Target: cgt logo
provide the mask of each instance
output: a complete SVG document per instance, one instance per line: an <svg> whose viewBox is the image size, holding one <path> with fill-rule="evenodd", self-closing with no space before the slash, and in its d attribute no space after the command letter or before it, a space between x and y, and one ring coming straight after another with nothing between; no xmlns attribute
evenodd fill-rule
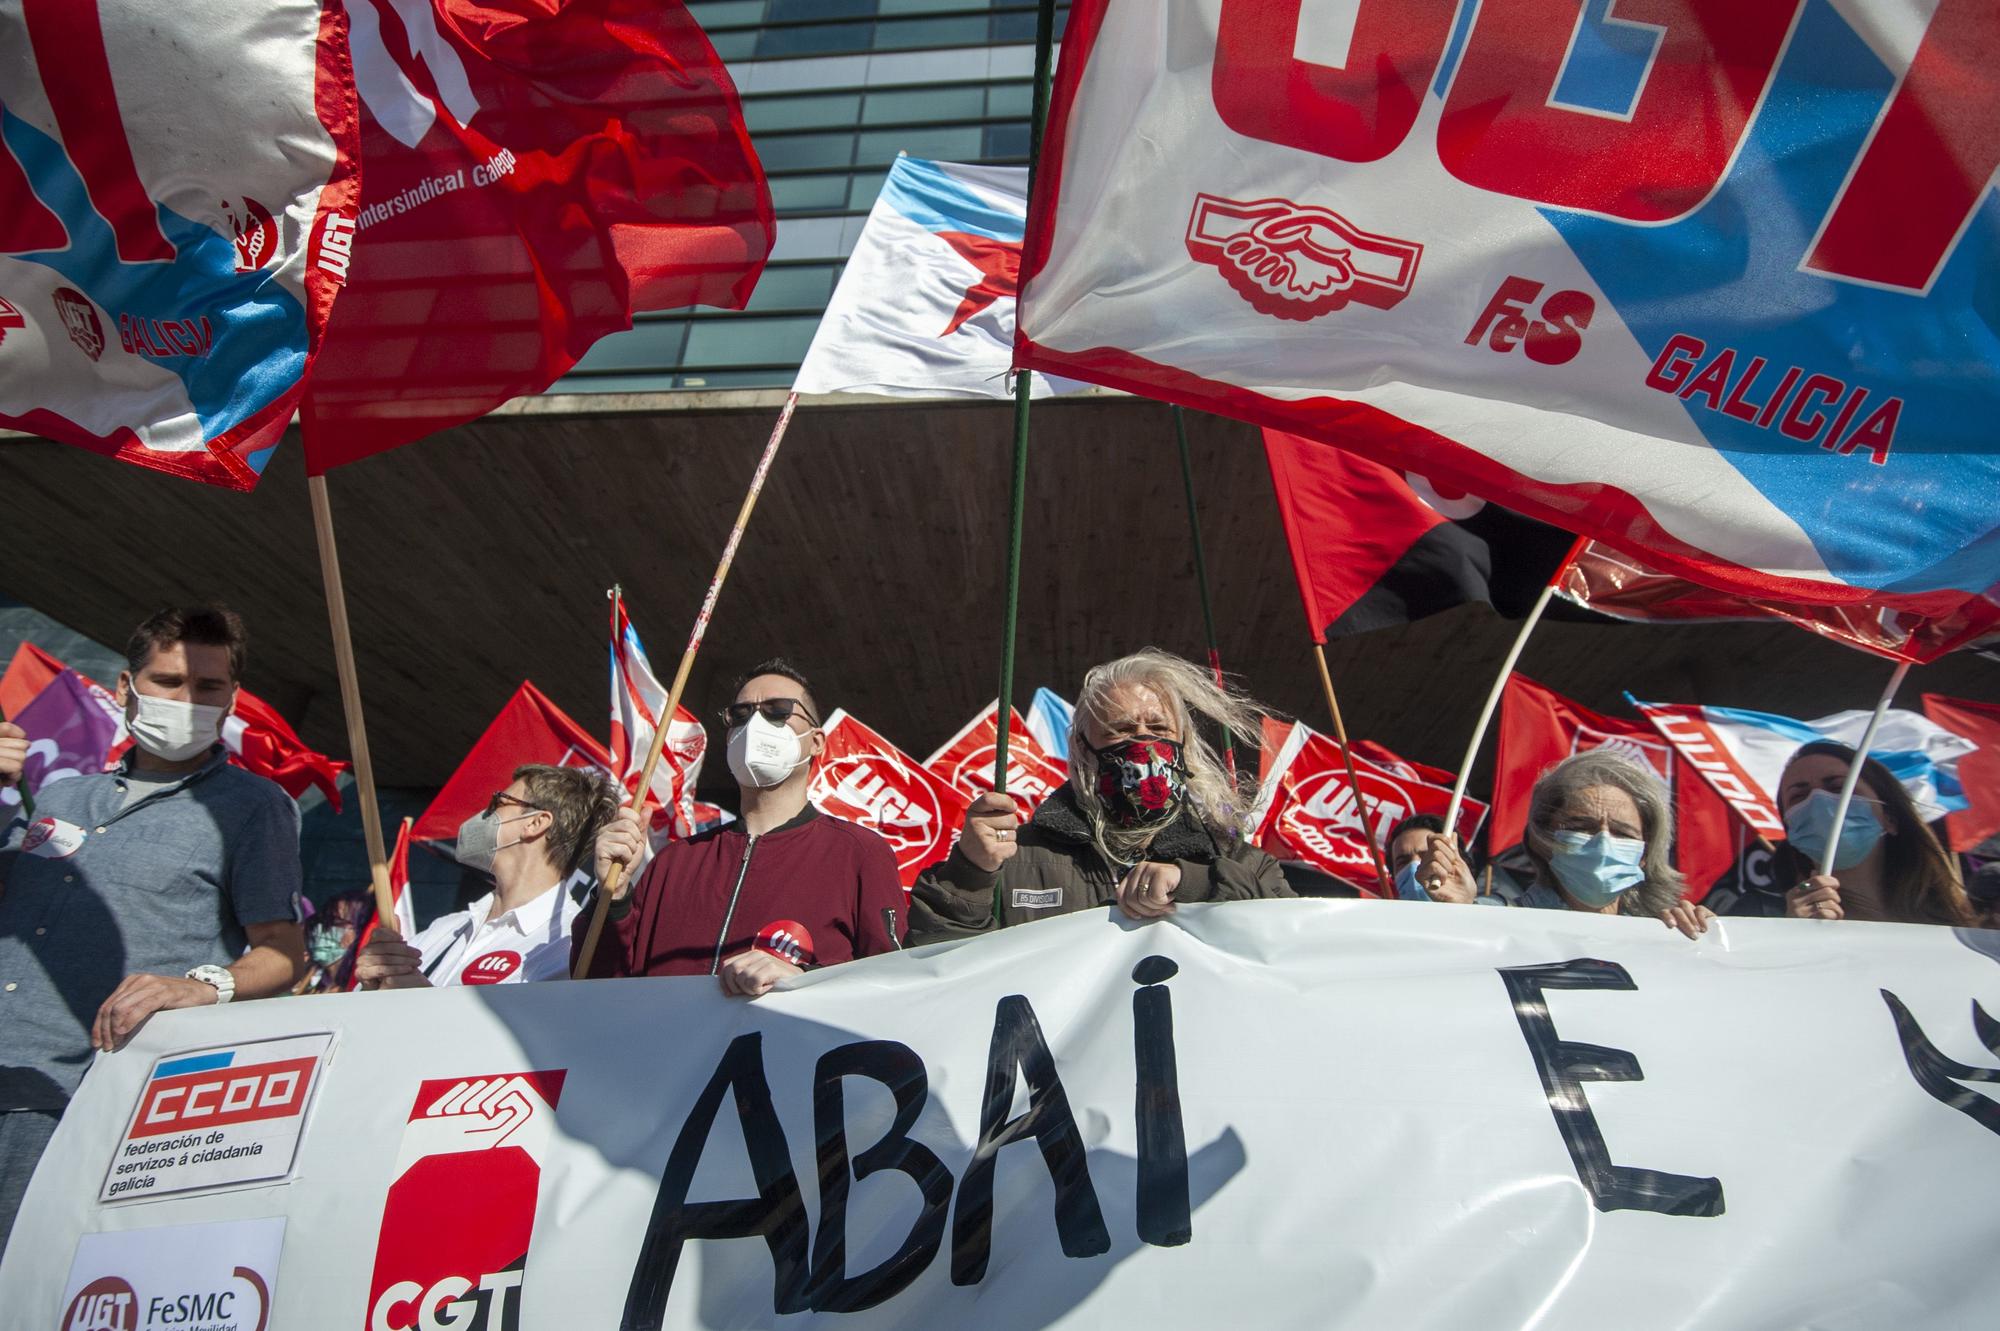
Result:
<svg viewBox="0 0 2000 1331"><path fill-rule="evenodd" d="M60 1325L61 1331L138 1331L138 1300L130 1284L116 1276L105 1276L93 1281L78 1292L64 1312Z"/></svg>
<svg viewBox="0 0 2000 1331"><path fill-rule="evenodd" d="M521 953L510 950L500 950L487 953L470 962L460 974L461 983L469 986L498 984L518 974L522 964Z"/></svg>
<svg viewBox="0 0 2000 1331"><path fill-rule="evenodd" d="M307 1057L239 1067L202 1070L154 1079L145 1090L131 1135L135 1139L182 1130L288 1117L302 1114L317 1059Z"/></svg>
<svg viewBox="0 0 2000 1331"><path fill-rule="evenodd" d="M1232 288L1261 313L1292 321L1308 321L1355 302L1386 310L1401 302L1412 289L1423 245L1360 230L1334 211L1273 198L1244 203L1201 193L1196 199L1186 233L1187 250L1196 261L1215 266Z"/></svg>

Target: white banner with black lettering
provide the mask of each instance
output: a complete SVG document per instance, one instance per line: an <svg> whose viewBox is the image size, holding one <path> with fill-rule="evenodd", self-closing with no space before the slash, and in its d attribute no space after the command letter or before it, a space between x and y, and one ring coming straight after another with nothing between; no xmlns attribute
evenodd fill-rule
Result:
<svg viewBox="0 0 2000 1331"><path fill-rule="evenodd" d="M564 983L282 1000L161 1014L127 1051L99 1058L43 1161L0 1271L9 1326L161 1328L263 1298L272 1328L304 1328L1007 1327L1956 1327L1989 1324L2000 1283L2000 934L1903 926L1730 919L1692 942L1650 920L1390 902L1262 901L1196 908L1145 926L1095 912L815 973L755 1003L729 1000L707 979ZM189 1191L132 1144L187 1141L192 1152L263 1149L252 1168L212 1169Z"/></svg>

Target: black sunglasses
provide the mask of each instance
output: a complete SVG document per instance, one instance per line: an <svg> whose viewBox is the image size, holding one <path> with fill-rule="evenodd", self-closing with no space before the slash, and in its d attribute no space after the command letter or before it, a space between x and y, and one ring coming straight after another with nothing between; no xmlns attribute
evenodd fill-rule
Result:
<svg viewBox="0 0 2000 1331"><path fill-rule="evenodd" d="M726 727L732 730L748 723L753 714L759 714L775 724L784 724L795 714L803 717L809 725L817 727L819 723L806 708L800 699L779 697L753 702L734 702L721 709L720 715Z"/></svg>
<svg viewBox="0 0 2000 1331"><path fill-rule="evenodd" d="M549 812L544 807L518 798L501 791L494 794L488 801L485 811L486 816L491 817L496 814L502 804L513 804L534 811Z"/></svg>

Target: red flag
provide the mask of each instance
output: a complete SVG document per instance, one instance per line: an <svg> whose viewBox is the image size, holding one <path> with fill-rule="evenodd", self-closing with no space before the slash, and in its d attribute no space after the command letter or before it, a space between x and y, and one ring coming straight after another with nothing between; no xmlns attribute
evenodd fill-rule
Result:
<svg viewBox="0 0 2000 1331"><path fill-rule="evenodd" d="M409 889L410 878L408 860L412 836L412 821L406 817L401 824L388 868L388 874L395 914L394 928L405 941L414 936L417 931L413 903ZM367 923L355 940L353 951L356 955L368 944L379 924L379 917L375 912L371 895ZM358 979L351 977L347 987L351 990L357 986Z"/></svg>
<svg viewBox="0 0 2000 1331"><path fill-rule="evenodd" d="M483 811L491 796L509 784L515 769L528 763L587 768L610 772L610 758L604 748L530 682L524 682L494 719L413 826L413 837L420 841L454 841L464 820Z"/></svg>
<svg viewBox="0 0 2000 1331"><path fill-rule="evenodd" d="M1461 493L1442 494L1425 480L1326 443L1265 428L1263 438L1281 518L1309 625L1317 641L1411 621L1472 601L1486 601L1504 616L1525 617L1575 539L1571 534Z"/></svg>
<svg viewBox="0 0 2000 1331"><path fill-rule="evenodd" d="M1294 723L1277 748L1268 766L1257 839L1264 849L1282 859L1303 860L1359 888L1365 895L1378 896L1380 887L1370 846L1381 847L1396 824L1414 813L1444 815L1449 804L1453 774L1408 763L1380 745L1368 744L1369 752L1388 761L1363 755L1363 742L1354 743L1350 750L1373 824L1366 824L1357 805L1338 741ZM1461 846L1470 843L1487 812L1487 806L1469 798L1461 802L1457 829Z"/></svg>
<svg viewBox="0 0 2000 1331"><path fill-rule="evenodd" d="M742 308L776 236L770 198L731 80L698 24L676 0L547 0L531 5L492 6L468 0L350 0L350 42L362 107L363 199L352 263L314 373L304 412L308 471L313 475L476 417L514 397L539 392L563 374L603 335L631 327L634 312L697 304Z"/></svg>
<svg viewBox="0 0 2000 1331"><path fill-rule="evenodd" d="M998 729L998 703L997 699L927 759L923 766L971 800L991 790ZM1066 766L1053 761L1031 734L1019 713L1011 709L1007 782L1023 821L1031 817L1036 807L1066 780Z"/></svg>
<svg viewBox="0 0 2000 1331"><path fill-rule="evenodd" d="M19 644L4 673L0 678L0 719L14 719L24 707L65 669L63 663L31 643L25 641Z"/></svg>
<svg viewBox="0 0 2000 1331"><path fill-rule="evenodd" d="M339 776L351 766L309 748L277 710L247 690L239 689L233 715L224 722L223 739L237 765L276 782L296 800L310 787L319 788L336 814L343 808L338 786Z"/></svg>
<svg viewBox="0 0 2000 1331"><path fill-rule="evenodd" d="M967 797L841 709L828 716L824 729L827 747L819 759L809 787L808 798L823 813L853 821L885 837L896 854L901 882L908 889L923 869L945 857L957 840L969 802Z"/></svg>
<svg viewBox="0 0 2000 1331"><path fill-rule="evenodd" d="M1533 784L1549 766L1575 753L1606 747L1650 768L1668 784L1674 799L1676 830L1674 861L1688 882L1688 899L1698 901L1735 863L1734 821L1729 807L1697 772L1685 771L1674 750L1644 721L1609 717L1590 710L1516 672L1508 677L1501 702L1495 785L1488 845L1496 851L1521 843Z"/></svg>
<svg viewBox="0 0 2000 1331"><path fill-rule="evenodd" d="M1947 829L1953 849L1967 854L2000 832L2000 705L1974 702L1927 693L1921 697L1925 715L1936 724L1977 744L1978 748L1958 758L1957 777L1970 806L1947 816Z"/></svg>
<svg viewBox="0 0 2000 1331"><path fill-rule="evenodd" d="M1592 541L1561 573L1557 594L1577 605L1626 621L1717 621L1777 618L1843 644L1891 659L1924 663L1989 638L2000 625L2000 601L1991 596L1969 596L1941 618L1926 618L1885 604L1863 602L1847 605L1820 605L1747 598L1715 590L1653 569L1632 557Z"/></svg>

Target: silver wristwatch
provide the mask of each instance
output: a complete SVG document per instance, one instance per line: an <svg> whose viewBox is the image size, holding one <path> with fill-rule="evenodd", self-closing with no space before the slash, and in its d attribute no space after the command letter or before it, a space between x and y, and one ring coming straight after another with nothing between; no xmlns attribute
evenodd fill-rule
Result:
<svg viewBox="0 0 2000 1331"><path fill-rule="evenodd" d="M185 974L185 978L201 981L212 986L217 992L217 1004L228 1004L235 994L235 980L232 972L223 966L204 964L188 970Z"/></svg>

